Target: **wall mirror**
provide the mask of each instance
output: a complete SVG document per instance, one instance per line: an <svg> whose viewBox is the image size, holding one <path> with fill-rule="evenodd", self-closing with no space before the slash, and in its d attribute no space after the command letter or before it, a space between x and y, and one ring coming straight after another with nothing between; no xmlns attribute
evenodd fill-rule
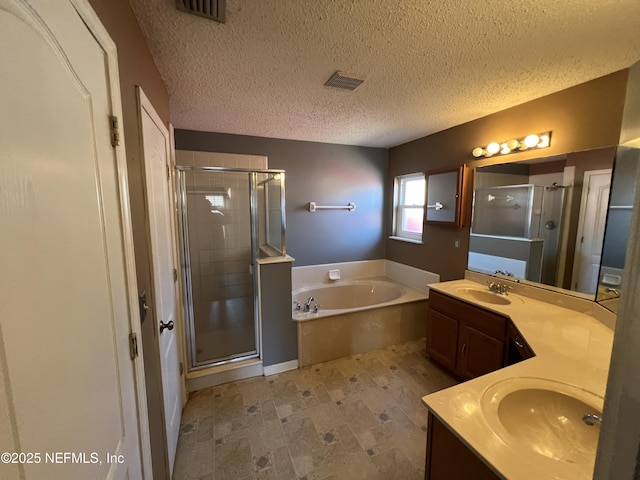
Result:
<svg viewBox="0 0 640 480"><path fill-rule="evenodd" d="M474 177L474 193L468 263L468 269L487 274L501 274L552 287L568 290L584 298L594 299L597 291L615 148L606 148L596 150L477 168Z"/></svg>
<svg viewBox="0 0 640 480"><path fill-rule="evenodd" d="M466 166L434 170L425 172L427 203L425 213L425 223L429 224L448 225L462 227L464 220L462 215L463 197L464 188L463 183L465 178Z"/></svg>
<svg viewBox="0 0 640 480"><path fill-rule="evenodd" d="M638 172L640 161L640 139L618 146L616 154L604 241L597 293L597 302L617 314L619 298L622 291L622 282L624 275L624 267Z"/></svg>

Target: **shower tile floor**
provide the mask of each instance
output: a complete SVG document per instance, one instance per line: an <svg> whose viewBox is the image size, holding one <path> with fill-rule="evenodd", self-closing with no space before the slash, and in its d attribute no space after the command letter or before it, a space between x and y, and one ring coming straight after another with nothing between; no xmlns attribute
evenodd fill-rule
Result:
<svg viewBox="0 0 640 480"><path fill-rule="evenodd" d="M425 352L425 340L421 339L276 375L233 382L197 392L191 395L183 413L174 471L174 480L325 479L424 479L427 412L420 399L426 394L454 385L458 382L429 361Z"/></svg>

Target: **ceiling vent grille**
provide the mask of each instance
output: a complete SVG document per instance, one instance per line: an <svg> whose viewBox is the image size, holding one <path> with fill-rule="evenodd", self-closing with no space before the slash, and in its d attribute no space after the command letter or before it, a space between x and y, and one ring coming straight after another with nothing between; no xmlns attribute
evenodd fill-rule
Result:
<svg viewBox="0 0 640 480"><path fill-rule="evenodd" d="M225 21L226 0L176 0L177 8L182 11L206 18L222 23L226 22Z"/></svg>
<svg viewBox="0 0 640 480"><path fill-rule="evenodd" d="M365 81L365 77L352 74L348 74L340 71L336 71L327 81L324 85L326 86L344 89L353 91L361 84Z"/></svg>

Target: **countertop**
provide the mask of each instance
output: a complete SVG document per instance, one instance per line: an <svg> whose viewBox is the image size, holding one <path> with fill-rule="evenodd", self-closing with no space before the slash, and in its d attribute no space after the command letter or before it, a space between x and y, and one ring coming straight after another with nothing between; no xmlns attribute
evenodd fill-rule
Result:
<svg viewBox="0 0 640 480"><path fill-rule="evenodd" d="M424 396L422 400L426 407L483 460L502 476L509 479L592 479L593 464L575 464L558 461L527 451L508 446L492 429L481 408L481 401L485 390L500 381L522 377L533 377L547 379L572 385L604 398L613 339L613 331L590 315L517 294L509 293L512 303L508 305L495 305L473 300L458 291L463 287L487 288L485 285L465 279L428 285L430 289L444 293L509 317L535 353L535 357L435 393Z"/></svg>

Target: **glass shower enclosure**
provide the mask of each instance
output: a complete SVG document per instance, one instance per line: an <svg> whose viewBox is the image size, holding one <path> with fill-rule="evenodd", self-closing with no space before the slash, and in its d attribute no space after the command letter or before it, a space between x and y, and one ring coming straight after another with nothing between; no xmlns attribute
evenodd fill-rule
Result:
<svg viewBox="0 0 640 480"><path fill-rule="evenodd" d="M187 346L190 370L260 356L258 292L259 285L255 269L256 261L261 258L285 255L284 170L248 170L217 167L182 167L177 167L177 188L182 260L183 286L187 324Z"/></svg>

